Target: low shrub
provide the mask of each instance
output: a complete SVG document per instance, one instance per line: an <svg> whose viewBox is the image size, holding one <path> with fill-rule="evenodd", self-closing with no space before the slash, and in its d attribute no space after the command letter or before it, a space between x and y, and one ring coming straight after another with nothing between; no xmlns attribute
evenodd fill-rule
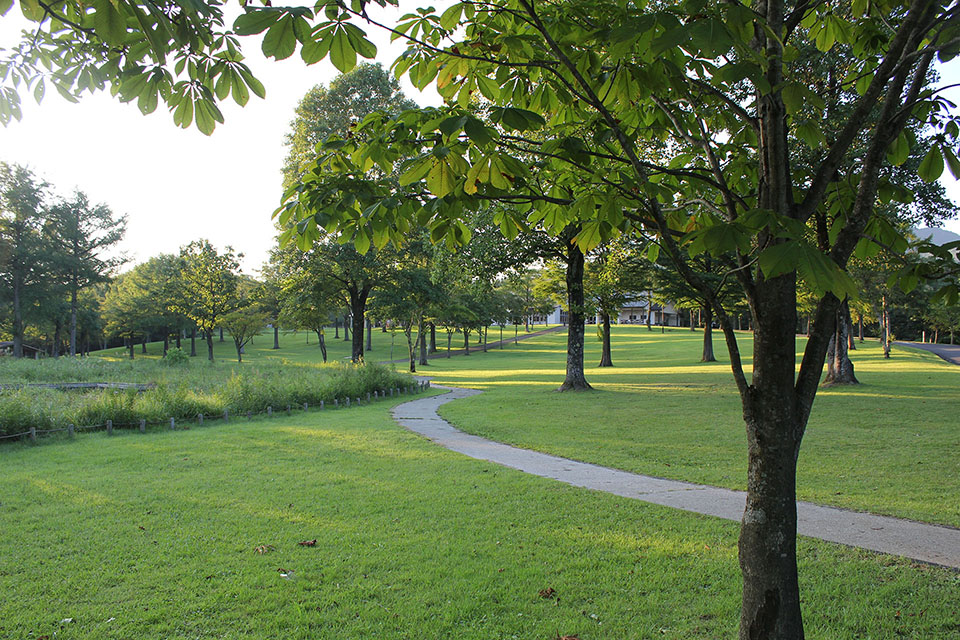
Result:
<svg viewBox="0 0 960 640"><path fill-rule="evenodd" d="M286 362L241 367L192 361L181 351L171 348L163 361L110 362L88 358L0 362L0 382L27 384L42 382L132 382L155 385L143 391L110 389L82 391L27 387L0 391L0 436L26 432L32 426L40 430L66 427L70 423L80 426L104 425L109 418L115 427L139 424L140 419L152 424L166 423L171 416L178 421L193 420L199 413L209 417L220 416L225 409L231 413L264 412L269 405L280 411L288 405L331 403L336 399L365 397L368 392L409 385L412 378L379 364L354 365L347 363L308 365ZM174 354L179 351L187 361Z"/></svg>

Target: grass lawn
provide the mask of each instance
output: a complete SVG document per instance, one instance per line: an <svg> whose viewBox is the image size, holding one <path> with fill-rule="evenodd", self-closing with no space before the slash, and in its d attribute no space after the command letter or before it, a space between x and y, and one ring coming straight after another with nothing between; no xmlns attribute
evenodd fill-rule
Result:
<svg viewBox="0 0 960 640"><path fill-rule="evenodd" d="M716 638L736 635L740 587L736 553L737 524L578 489L462 457L401 429L388 416L389 401L355 409L318 412L174 432L90 436L34 447L13 445L0 448L0 637L5 639L195 638L528 638L549 640L565 634L591 639ZM957 573L824 543L801 540L800 567L808 638L956 638L960 628L960 578ZM510 361L535 369L555 356L555 337L508 356L476 356L494 367L487 380L493 390L504 373L494 363ZM535 403L553 384L555 365L550 370L511 374L537 380L512 391ZM490 394L491 407L506 407L510 396ZM663 385L666 401L675 390L664 379L641 384ZM597 419L578 428L597 430ZM614 398L626 389L601 392ZM728 396L718 381L717 398ZM460 370L458 380L475 381ZM315 547L296 544L316 539Z"/></svg>
<svg viewBox="0 0 960 640"><path fill-rule="evenodd" d="M322 360L316 335L312 331L280 332L280 350L273 350L273 330L268 330L255 338L253 342L245 347L244 362L270 361L288 361L298 363L316 363ZM375 327L372 333L372 350L365 353L367 359L376 361L401 360L407 358L406 337L400 329L385 332ZM327 327L325 338L329 361L348 361L351 356L352 342L343 340L342 327L339 338L334 338L335 330L331 327ZM214 337L214 358L221 362L236 362L236 350L230 335L225 332L223 342L219 342L218 333ZM94 352L90 355L116 360L130 359L127 348L115 348ZM162 342L148 343L146 355L142 354L140 345L135 346L135 358L160 358L162 354ZM437 347L442 351L446 351L447 333L441 328L436 333ZM198 337L197 342L198 359L207 359L207 344ZM463 347L462 333L454 333L451 348L457 350ZM490 327L488 340L492 342L499 339L499 327ZM514 337L514 326L510 325L504 328L504 339ZM181 341L181 349L190 354L190 338ZM475 332L471 336L471 349L477 348ZM531 332L542 330L545 325L534 325ZM518 334L522 336L525 332L521 325ZM414 340L417 334L413 331Z"/></svg>
<svg viewBox="0 0 960 640"><path fill-rule="evenodd" d="M563 331L467 358L437 359L419 372L434 376L435 382L485 389L487 393L443 406L441 413L464 431L545 452L651 475L744 490L746 482L746 440L739 401L721 336L715 335L718 363L699 364L702 334L679 329L665 334L638 326L619 326L612 329L614 368L596 369L601 347L589 327L586 348L587 376L596 391L578 394L553 392L563 379L566 335ZM907 349L894 349L892 360L883 360L877 343L868 341L852 353L861 386L824 389L818 395L800 454L798 487L800 499L960 527L960 369L930 354ZM741 334L741 348L748 368L752 346L750 334Z"/></svg>

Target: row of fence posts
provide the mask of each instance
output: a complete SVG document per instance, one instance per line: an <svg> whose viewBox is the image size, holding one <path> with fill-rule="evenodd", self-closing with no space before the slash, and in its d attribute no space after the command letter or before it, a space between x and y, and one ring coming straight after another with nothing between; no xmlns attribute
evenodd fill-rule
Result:
<svg viewBox="0 0 960 640"><path fill-rule="evenodd" d="M429 380L424 380L408 387L400 387L366 393L366 399L368 403L374 400L386 398L389 390L389 397L400 396L405 390L411 393L427 389L431 386ZM31 427L29 431L29 438L32 444L37 444L37 427ZM113 421L109 419L106 422L106 432L108 436L113 436ZM139 422L139 433L146 433L146 420L142 418ZM73 438L75 434L75 425L69 424L67 428L68 437ZM176 420L172 416L169 420L169 430L176 430ZM197 426L202 426L204 422L204 414L200 413L197 417ZM268 406L265 413L269 419L273 416L273 406ZM229 412L226 408L223 413L223 422L229 422ZM347 408L351 407L351 398L347 396L343 405ZM291 415L293 406L288 404L286 408L286 415ZM340 407L339 399L335 397L333 401L335 409ZM302 406L304 411L309 411L309 403L304 402ZM246 411L247 420L252 420L252 411ZM325 404L322 399L319 404L319 410L325 409ZM356 407L361 405L361 400L358 396L355 400Z"/></svg>

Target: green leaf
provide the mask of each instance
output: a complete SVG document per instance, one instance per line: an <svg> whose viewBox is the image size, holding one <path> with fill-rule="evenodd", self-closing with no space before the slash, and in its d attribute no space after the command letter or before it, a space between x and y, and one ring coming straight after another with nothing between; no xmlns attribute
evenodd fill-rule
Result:
<svg viewBox="0 0 960 640"><path fill-rule="evenodd" d="M353 69L356 65L356 51L355 51L345 30L338 30L334 35L330 47L330 55L331 61L340 72L346 73Z"/></svg>
<svg viewBox="0 0 960 640"><path fill-rule="evenodd" d="M398 180L400 185L406 185L418 182L426 177L430 170L433 164L433 160L430 156L419 161L399 176Z"/></svg>
<svg viewBox="0 0 960 640"><path fill-rule="evenodd" d="M304 62L309 65L314 64L325 58L329 51L330 42L330 38L322 38L318 40L312 39L301 48L301 57Z"/></svg>
<svg viewBox="0 0 960 640"><path fill-rule="evenodd" d="M469 117L464 125L464 131L473 143L483 146L488 144L494 139L486 126L477 118Z"/></svg>
<svg viewBox="0 0 960 640"><path fill-rule="evenodd" d="M478 88L481 94L488 100L494 102L498 100L500 93L500 85L494 80L482 75L476 75L475 80Z"/></svg>
<svg viewBox="0 0 960 640"><path fill-rule="evenodd" d="M453 172L447 162L444 160L436 162L427 175L426 180L427 188L440 199L453 191L455 182Z"/></svg>
<svg viewBox="0 0 960 640"><path fill-rule="evenodd" d="M295 33L294 22L295 19L291 16L285 16L268 30L263 40L261 48L265 56L269 57L273 57L278 60L286 59L294 53L297 41Z"/></svg>
<svg viewBox="0 0 960 640"><path fill-rule="evenodd" d="M354 246L358 253L362 255L366 254L370 248L371 244L370 238L362 228L357 230L357 232L354 238Z"/></svg>
<svg viewBox="0 0 960 640"><path fill-rule="evenodd" d="M690 43L698 48L703 56L707 58L715 58L727 52L733 45L733 41L724 24L719 20L709 18L696 21L689 31Z"/></svg>
<svg viewBox="0 0 960 640"><path fill-rule="evenodd" d="M922 180L928 183L936 181L942 173L944 168L944 159L938 146L932 145L918 168L918 173Z"/></svg>
<svg viewBox="0 0 960 640"><path fill-rule="evenodd" d="M461 17L463 7L462 3L458 2L446 9L440 16L440 25L446 30L451 31L455 29L459 22Z"/></svg>
<svg viewBox="0 0 960 640"><path fill-rule="evenodd" d="M835 262L811 245L801 240L793 240L772 245L758 255L758 263L765 277L769 279L797 271L800 278L815 292L819 294L830 292L840 298L857 296L858 290L856 284L848 274L841 270Z"/></svg>
<svg viewBox="0 0 960 640"><path fill-rule="evenodd" d="M956 180L960 180L960 161L954 153L949 147L944 146L942 149L948 167L951 174Z"/></svg>
<svg viewBox="0 0 960 640"><path fill-rule="evenodd" d="M0 0L0 16L4 16L9 10L13 5L13 0Z"/></svg>
<svg viewBox="0 0 960 640"><path fill-rule="evenodd" d="M895 166L900 166L906 161L909 156L910 148L909 142L905 133L901 132L899 136L893 142L888 149L886 156L888 161Z"/></svg>
<svg viewBox="0 0 960 640"><path fill-rule="evenodd" d="M94 14L94 28L97 35L106 43L112 45L119 45L123 44L127 37L126 24L124 18L109 0L98 0L95 4L96 10Z"/></svg>
<svg viewBox="0 0 960 640"><path fill-rule="evenodd" d="M275 24L282 14L277 10L272 8L254 9L248 8L246 13L238 17L234 22L233 29L238 35L251 35L260 33Z"/></svg>

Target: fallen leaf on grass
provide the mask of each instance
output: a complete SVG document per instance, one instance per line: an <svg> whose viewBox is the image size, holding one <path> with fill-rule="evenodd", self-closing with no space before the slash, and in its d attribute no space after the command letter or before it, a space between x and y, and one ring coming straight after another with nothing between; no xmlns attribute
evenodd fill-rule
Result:
<svg viewBox="0 0 960 640"><path fill-rule="evenodd" d="M254 550L257 553L262 555L271 552L276 548L272 545L260 545L254 548Z"/></svg>
<svg viewBox="0 0 960 640"><path fill-rule="evenodd" d="M552 598L556 593L555 589L548 587L539 591L538 594L540 597L545 599Z"/></svg>
<svg viewBox="0 0 960 640"><path fill-rule="evenodd" d="M317 543L317 539L313 539L313 540L302 541L298 542L299 547L300 546L309 547L314 547Z"/></svg>

